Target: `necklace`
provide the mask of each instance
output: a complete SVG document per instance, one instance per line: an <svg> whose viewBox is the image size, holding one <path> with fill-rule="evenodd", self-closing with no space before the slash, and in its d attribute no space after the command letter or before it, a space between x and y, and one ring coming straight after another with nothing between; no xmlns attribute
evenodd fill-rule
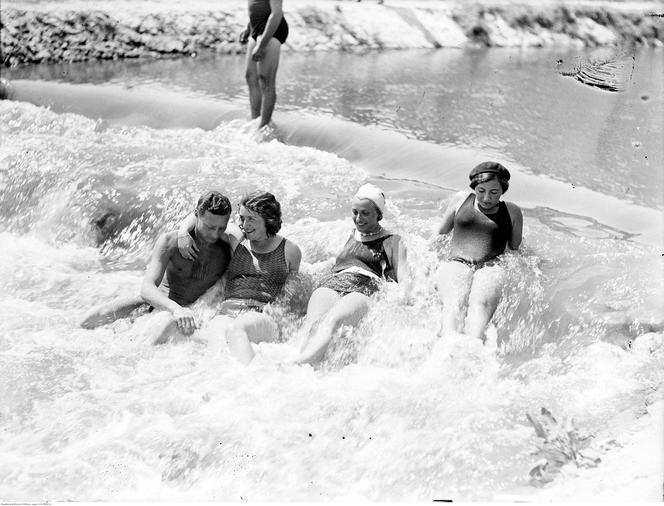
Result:
<svg viewBox="0 0 664 506"><path fill-rule="evenodd" d="M373 237L379 235L383 230L382 226L378 226L380 227L374 232L369 232L365 233L361 232L358 231L361 237Z"/></svg>

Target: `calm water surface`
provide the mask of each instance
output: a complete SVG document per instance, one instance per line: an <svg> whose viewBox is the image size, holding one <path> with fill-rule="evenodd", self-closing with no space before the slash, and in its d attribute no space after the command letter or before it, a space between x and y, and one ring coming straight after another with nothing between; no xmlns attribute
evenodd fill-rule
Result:
<svg viewBox="0 0 664 506"><path fill-rule="evenodd" d="M585 86L556 72L558 68L571 68L577 63L608 54L577 50L505 49L370 52L363 54L334 53L283 54L278 79L278 108L322 112L365 125L375 125L429 142L477 148L517 162L535 174L541 174L650 207L664 209L664 142L664 51L660 49L638 49L628 88L625 93L612 93ZM188 95L217 97L247 107L247 91L243 80L244 56L202 55L196 58L147 62L128 61L28 67L6 71L7 77L50 79L72 82L113 83L129 86L152 85L179 90Z"/></svg>

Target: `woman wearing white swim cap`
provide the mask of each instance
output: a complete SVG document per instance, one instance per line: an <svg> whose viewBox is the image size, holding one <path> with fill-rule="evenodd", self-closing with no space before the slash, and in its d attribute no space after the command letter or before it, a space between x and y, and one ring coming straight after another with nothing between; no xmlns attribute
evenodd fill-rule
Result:
<svg viewBox="0 0 664 506"><path fill-rule="evenodd" d="M385 211L385 196L380 188L371 184L364 184L354 196L351 205L354 229L339 255L330 273L322 278L309 301L303 330L306 337L296 363L312 363L321 361L334 335L341 325L357 325L369 310L370 296L380 289L383 283L387 281L399 282L408 276L406 266L406 249L399 235L393 234L383 228L380 222Z"/></svg>

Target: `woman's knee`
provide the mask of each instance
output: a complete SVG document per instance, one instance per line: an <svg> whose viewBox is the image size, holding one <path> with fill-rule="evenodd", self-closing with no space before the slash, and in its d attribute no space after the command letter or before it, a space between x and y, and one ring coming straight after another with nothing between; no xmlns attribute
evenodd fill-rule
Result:
<svg viewBox="0 0 664 506"><path fill-rule="evenodd" d="M370 298L363 294L355 293L351 293L340 299L335 305L331 307L324 319L327 324L335 327L347 323L355 324L361 320L369 311L369 306Z"/></svg>
<svg viewBox="0 0 664 506"><path fill-rule="evenodd" d="M232 335L233 339L247 339L251 342L256 343L266 341L272 341L276 339L278 335L278 327L273 318L263 313L251 312L247 312L235 319L230 327L228 334Z"/></svg>

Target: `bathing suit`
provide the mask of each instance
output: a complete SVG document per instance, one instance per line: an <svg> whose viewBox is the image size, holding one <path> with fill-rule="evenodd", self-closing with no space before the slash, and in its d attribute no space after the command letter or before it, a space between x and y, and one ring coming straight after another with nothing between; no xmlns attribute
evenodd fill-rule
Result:
<svg viewBox="0 0 664 506"><path fill-rule="evenodd" d="M227 242L220 240L210 245L198 243L199 251L196 260L188 260L181 256L177 248L177 243L175 239L172 244L173 251L160 287L167 292L169 298L182 306L187 306L194 302L219 280L226 270L231 259L231 251L230 246ZM195 229L189 233L195 241Z"/></svg>
<svg viewBox="0 0 664 506"><path fill-rule="evenodd" d="M369 296L379 290L383 279L393 279L393 272L383 245L384 241L393 235L390 234L368 242L357 241L352 233L341 253L337 258L331 273L326 276L320 281L319 286L329 288L343 295L355 292Z"/></svg>
<svg viewBox="0 0 664 506"><path fill-rule="evenodd" d="M264 32L268 19L271 13L270 2L269 0L249 0L249 25L251 37L255 40ZM275 38L282 44L286 41L289 31L288 25L283 14L280 23L272 37Z"/></svg>
<svg viewBox="0 0 664 506"><path fill-rule="evenodd" d="M506 204L501 201L497 212L493 214L485 214L475 208L475 194L471 193L459 208L454 217L453 234L451 244L450 260L460 262L472 267L481 267L504 252L512 232L512 222Z"/></svg>
<svg viewBox="0 0 664 506"><path fill-rule="evenodd" d="M261 313L263 311L265 304L255 300L231 298L223 301L219 309L218 314L225 315L235 318L241 314L252 311Z"/></svg>
<svg viewBox="0 0 664 506"><path fill-rule="evenodd" d="M289 270L285 256L285 238L278 245L272 252L260 253L252 251L241 243L238 245L228 266L227 273L227 281L224 300L233 299L245 300L251 303L267 304L271 302L279 295L289 274Z"/></svg>

